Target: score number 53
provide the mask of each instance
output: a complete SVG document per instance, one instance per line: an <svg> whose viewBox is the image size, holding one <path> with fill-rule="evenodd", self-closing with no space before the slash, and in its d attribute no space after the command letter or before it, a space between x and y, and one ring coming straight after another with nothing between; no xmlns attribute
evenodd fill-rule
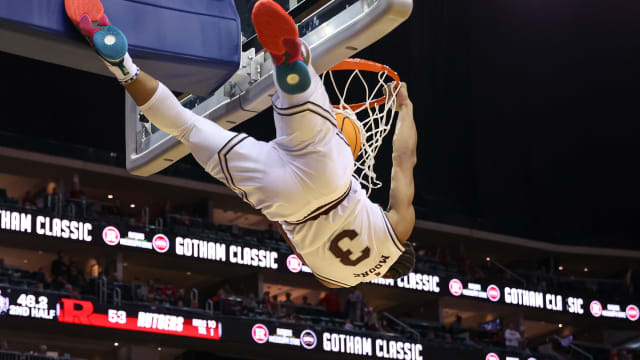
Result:
<svg viewBox="0 0 640 360"><path fill-rule="evenodd" d="M108 312L108 321L111 323L121 324L125 324L127 320L127 316L126 312L121 310L109 309Z"/></svg>

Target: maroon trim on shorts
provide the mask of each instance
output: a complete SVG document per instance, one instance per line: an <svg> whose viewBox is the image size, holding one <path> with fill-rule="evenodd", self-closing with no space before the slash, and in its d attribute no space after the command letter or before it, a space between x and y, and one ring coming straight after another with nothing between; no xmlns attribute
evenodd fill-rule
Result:
<svg viewBox="0 0 640 360"><path fill-rule="evenodd" d="M348 196L351 190L351 182L346 192L339 196L338 198L318 207L306 216L300 220L291 222L286 221L291 224L298 225L306 222L313 221L317 219L321 216L328 214L340 205Z"/></svg>
<svg viewBox="0 0 640 360"><path fill-rule="evenodd" d="M255 206L248 198L246 191L237 186L234 181L231 171L229 168L228 161L227 157L232 150L238 145L250 137L245 134L236 134L222 147L218 153L218 156L222 171L228 186L230 189L239 194L242 200L246 202L254 208ZM234 138L235 139L243 135L245 136L234 143ZM227 149L226 149L230 144L234 144Z"/></svg>

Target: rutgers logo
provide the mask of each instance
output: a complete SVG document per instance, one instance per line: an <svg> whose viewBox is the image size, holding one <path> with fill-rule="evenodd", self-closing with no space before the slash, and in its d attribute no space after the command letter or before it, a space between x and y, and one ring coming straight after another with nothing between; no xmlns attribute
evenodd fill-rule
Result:
<svg viewBox="0 0 640 360"><path fill-rule="evenodd" d="M500 360L499 356L497 354L493 353L488 353L485 358L485 360Z"/></svg>
<svg viewBox="0 0 640 360"><path fill-rule="evenodd" d="M251 333L252 333L252 337L254 341L260 344L262 344L268 341L269 336L269 332L267 328L267 327L262 324L258 323L253 326Z"/></svg>
<svg viewBox="0 0 640 360"><path fill-rule="evenodd" d="M595 317L600 317L602 314L603 309L601 304L599 301L595 300L590 303L590 310L591 314Z"/></svg>
<svg viewBox="0 0 640 360"><path fill-rule="evenodd" d="M153 237L152 241L152 245L155 251L160 252L158 253L163 253L167 252L170 246L170 244L169 240L165 235L161 234L158 234Z"/></svg>
<svg viewBox="0 0 640 360"><path fill-rule="evenodd" d="M120 238L120 234L117 228L116 228L112 226L108 226L106 227L105 227L102 233L102 237L104 241L107 245L114 246L119 244Z"/></svg>
<svg viewBox="0 0 640 360"><path fill-rule="evenodd" d="M499 288L495 285L490 285L487 289L487 295L490 300L494 302L497 302L500 298L501 294Z"/></svg>
<svg viewBox="0 0 640 360"><path fill-rule="evenodd" d="M292 254L287 257L286 263L287 267L291 272L296 273L300 272L302 268L302 263L300 259L294 254Z"/></svg>
<svg viewBox="0 0 640 360"><path fill-rule="evenodd" d="M461 295L463 290L463 286L460 280L453 278L455 279L450 280L449 285L449 289L451 294L455 296L459 296Z"/></svg>
<svg viewBox="0 0 640 360"><path fill-rule="evenodd" d="M312 330L307 329L302 332L300 336L300 341L302 346L307 349L312 349L316 346L317 342L317 338L315 334Z"/></svg>
<svg viewBox="0 0 640 360"><path fill-rule="evenodd" d="M640 313L638 307L634 305L628 305L626 308L626 314L628 319L632 321L635 321L639 319Z"/></svg>

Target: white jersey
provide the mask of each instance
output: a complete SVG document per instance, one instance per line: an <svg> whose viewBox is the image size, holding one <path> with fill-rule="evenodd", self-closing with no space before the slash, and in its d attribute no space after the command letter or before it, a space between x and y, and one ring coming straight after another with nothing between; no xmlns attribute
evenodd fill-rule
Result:
<svg viewBox="0 0 640 360"><path fill-rule="evenodd" d="M306 221L297 224L293 223L281 222L296 251L319 279L343 287L350 287L382 276L404 251L404 247L398 239L383 209L369 200L357 179L353 178L347 193L329 208Z"/></svg>
<svg viewBox="0 0 640 360"><path fill-rule="evenodd" d="M398 240L383 210L368 199L357 179L352 178L354 163L350 147L338 128L330 102L323 85L313 68L309 67L313 82L307 91L296 95L288 95L278 91L273 97L276 138L269 142L259 141L252 137L230 131L182 107L169 90L162 83L150 101L140 109L159 128L173 135L187 145L198 162L213 176L224 183L244 200L272 220L282 224L296 250L318 278L343 287L350 286L382 276L397 259L404 249Z"/></svg>

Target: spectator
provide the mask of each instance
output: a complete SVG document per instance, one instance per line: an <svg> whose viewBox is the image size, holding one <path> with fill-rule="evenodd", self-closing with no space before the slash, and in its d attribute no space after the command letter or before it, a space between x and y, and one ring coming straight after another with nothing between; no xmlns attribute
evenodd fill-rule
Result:
<svg viewBox="0 0 640 360"><path fill-rule="evenodd" d="M335 290L329 290L325 295L318 303L318 305L324 305L325 309L329 315L338 317L341 310L340 305L340 298L336 295Z"/></svg>
<svg viewBox="0 0 640 360"><path fill-rule="evenodd" d="M309 302L308 297L309 296L303 296L302 299L302 304L300 305L311 306L313 305Z"/></svg>
<svg viewBox="0 0 640 360"><path fill-rule="evenodd" d="M518 348L520 344L521 338L521 337L520 333L516 330L515 331L515 327L513 323L509 323L508 327L507 328L504 333L505 341L505 345L508 347L513 347Z"/></svg>
<svg viewBox="0 0 640 360"><path fill-rule="evenodd" d="M34 209L35 207L35 202L31 193L28 189L23 196L21 200L21 202L22 206L28 209Z"/></svg>
<svg viewBox="0 0 640 360"><path fill-rule="evenodd" d="M348 295L347 302L347 317L353 322L357 322L361 321L362 303L362 295L356 288Z"/></svg>
<svg viewBox="0 0 640 360"><path fill-rule="evenodd" d="M640 266L636 265L629 268L626 276L625 283L627 287L630 294L635 297L640 296Z"/></svg>
<svg viewBox="0 0 640 360"><path fill-rule="evenodd" d="M377 331L380 327L380 326L377 314L372 307L369 306L364 308L364 321L366 325L368 330Z"/></svg>
<svg viewBox="0 0 640 360"><path fill-rule="evenodd" d="M461 330L462 328L462 317L458 314L456 314L455 320L451 325L449 329L451 336L455 337Z"/></svg>
<svg viewBox="0 0 640 360"><path fill-rule="evenodd" d="M225 289L221 288L217 291L216 295L212 297L212 300L214 304L214 310L221 312L224 312L226 295L224 290Z"/></svg>
<svg viewBox="0 0 640 360"><path fill-rule="evenodd" d="M8 342L6 340L2 339L1 341L0 339L0 351L8 351L9 349Z"/></svg>
<svg viewBox="0 0 640 360"><path fill-rule="evenodd" d="M40 355L45 356L47 355L47 351L48 349L47 345L43 344L38 347L38 352L37 350L36 355Z"/></svg>
<svg viewBox="0 0 640 360"><path fill-rule="evenodd" d="M272 297L271 306L269 310L270 313L277 316L282 316L285 314L281 313L280 314L281 306L280 308L280 303L278 300L278 295L273 295Z"/></svg>
<svg viewBox="0 0 640 360"><path fill-rule="evenodd" d="M286 294L285 292L285 297L286 297L285 301L282 303L287 304L291 304L291 305L295 303L291 300L291 295L288 291Z"/></svg>
<svg viewBox="0 0 640 360"><path fill-rule="evenodd" d="M256 298L254 293L250 293L247 297L243 299L243 305L249 312L253 313L257 307L257 303Z"/></svg>
<svg viewBox="0 0 640 360"><path fill-rule="evenodd" d="M57 254L58 257L52 262L51 267L51 273L53 277L66 277L66 276L68 272L68 266L66 262L66 259L62 251L59 251Z"/></svg>
<svg viewBox="0 0 640 360"><path fill-rule="evenodd" d="M190 297L186 295L186 291L184 288L180 288L178 291L177 297L176 300L177 302L181 302L184 304L181 306L186 306L188 307L190 303Z"/></svg>
<svg viewBox="0 0 640 360"><path fill-rule="evenodd" d="M150 289L153 284L153 280L149 280L147 284L141 284L136 290L136 295L138 300L140 301L144 301L147 299Z"/></svg>
<svg viewBox="0 0 640 360"><path fill-rule="evenodd" d="M52 181L51 181L47 184L46 189L46 193L44 199L43 207L47 209L48 210L54 210L58 199L57 198L57 192L58 194L56 182Z"/></svg>
<svg viewBox="0 0 640 360"><path fill-rule="evenodd" d="M78 174L74 174L73 177L72 185L72 189L70 193L70 198L73 199L81 200L86 199L86 197L85 193L81 190L79 181L79 177Z"/></svg>
<svg viewBox="0 0 640 360"><path fill-rule="evenodd" d="M163 287L161 292L163 296L171 302L178 296L178 292L175 286L171 283L166 283Z"/></svg>
<svg viewBox="0 0 640 360"><path fill-rule="evenodd" d="M4 258L0 258L0 269L6 268L5 267L5 263Z"/></svg>
<svg viewBox="0 0 640 360"><path fill-rule="evenodd" d="M264 312L271 312L272 305L270 293L269 291L265 291L261 300L260 301L260 305L261 305Z"/></svg>
<svg viewBox="0 0 640 360"><path fill-rule="evenodd" d="M350 320L351 319L346 319L345 322L344 329L347 330L354 330L354 328Z"/></svg>

